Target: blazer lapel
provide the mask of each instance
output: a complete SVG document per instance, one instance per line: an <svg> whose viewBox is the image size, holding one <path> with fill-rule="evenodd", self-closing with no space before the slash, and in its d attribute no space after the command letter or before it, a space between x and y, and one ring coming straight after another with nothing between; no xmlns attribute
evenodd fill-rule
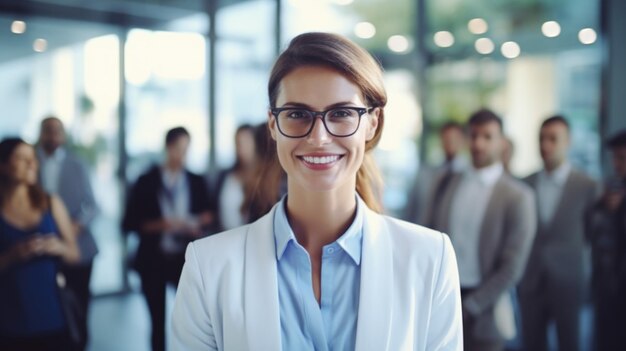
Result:
<svg viewBox="0 0 626 351"><path fill-rule="evenodd" d="M569 204L577 200L572 196L576 194L577 184L576 185L577 180L573 171L570 171L564 184L562 188L552 217L548 223L545 227L547 233L553 232L553 226L558 223L560 223L565 220L575 220L573 219L564 219L563 217L565 209Z"/></svg>
<svg viewBox="0 0 626 351"><path fill-rule="evenodd" d="M273 226L275 207L268 214L249 226L247 235L245 251L244 296L245 325L248 341L247 349L270 350L281 350L281 341L277 274L275 244Z"/></svg>
<svg viewBox="0 0 626 351"><path fill-rule="evenodd" d="M391 334L394 279L393 274L393 263L391 243L387 229L379 215L366 208L366 213L363 230L360 296L357 327L356 350L386 350L390 340Z"/></svg>

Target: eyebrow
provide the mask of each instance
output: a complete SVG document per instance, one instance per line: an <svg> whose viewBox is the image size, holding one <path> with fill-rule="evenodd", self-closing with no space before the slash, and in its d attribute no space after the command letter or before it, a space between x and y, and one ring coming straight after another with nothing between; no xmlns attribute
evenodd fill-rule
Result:
<svg viewBox="0 0 626 351"><path fill-rule="evenodd" d="M339 107L358 107L360 106L355 106L354 102L350 101L341 101L343 102L338 102L327 106L323 109L326 110L331 109ZM305 109L312 110L311 106L304 103L292 102L287 102L280 108L287 107L301 108Z"/></svg>

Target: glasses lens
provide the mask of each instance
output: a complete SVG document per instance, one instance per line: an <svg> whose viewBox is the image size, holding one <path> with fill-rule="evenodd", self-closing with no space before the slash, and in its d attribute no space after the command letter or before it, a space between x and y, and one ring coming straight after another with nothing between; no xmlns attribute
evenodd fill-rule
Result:
<svg viewBox="0 0 626 351"><path fill-rule="evenodd" d="M279 112L277 119L280 131L285 135L291 137L301 137L307 135L311 129L311 125L315 120L315 114L310 111L302 109L287 109ZM347 136L353 134L358 127L359 123L360 115L357 109L347 108L337 108L328 111L325 116L325 124L328 132L333 135L338 136Z"/></svg>
<svg viewBox="0 0 626 351"><path fill-rule="evenodd" d="M278 125L281 132L287 136L294 137L299 137L307 134L314 119L313 114L306 110L300 109L287 109L280 112L277 117Z"/></svg>
<svg viewBox="0 0 626 351"><path fill-rule="evenodd" d="M344 136L349 135L354 133L358 127L360 115L356 109L346 108L339 108L328 111L326 117L326 125L330 133L339 136Z"/></svg>

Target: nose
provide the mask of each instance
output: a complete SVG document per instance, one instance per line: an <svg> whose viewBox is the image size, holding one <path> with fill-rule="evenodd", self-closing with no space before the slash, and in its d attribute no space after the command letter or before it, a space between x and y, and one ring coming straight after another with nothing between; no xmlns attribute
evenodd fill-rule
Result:
<svg viewBox="0 0 626 351"><path fill-rule="evenodd" d="M323 145L331 141L330 135L327 130L323 122L323 117L320 113L319 115L314 116L313 125L311 131L307 137L307 141L312 145L316 146Z"/></svg>

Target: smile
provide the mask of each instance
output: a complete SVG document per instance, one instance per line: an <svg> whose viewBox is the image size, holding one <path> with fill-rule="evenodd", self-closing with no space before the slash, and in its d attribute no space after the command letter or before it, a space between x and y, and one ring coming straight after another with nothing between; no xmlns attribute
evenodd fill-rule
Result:
<svg viewBox="0 0 626 351"><path fill-rule="evenodd" d="M329 164L337 161L340 157L339 155L334 155L330 156L324 156L320 157L314 156L302 156L302 158L305 162L313 164Z"/></svg>

